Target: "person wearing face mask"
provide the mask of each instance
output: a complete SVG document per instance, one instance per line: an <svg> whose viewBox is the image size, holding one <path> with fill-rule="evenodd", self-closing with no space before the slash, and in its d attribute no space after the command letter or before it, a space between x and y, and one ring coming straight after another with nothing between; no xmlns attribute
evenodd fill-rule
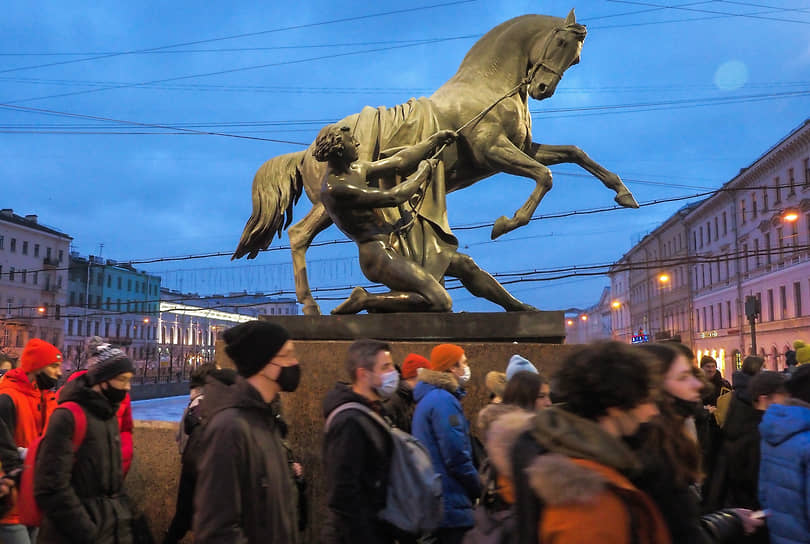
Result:
<svg viewBox="0 0 810 544"><path fill-rule="evenodd" d="M390 434L369 416L358 410L349 409L336 414L332 419L324 436L323 453L327 505L328 511L321 537L321 544L393 544L398 537L394 527L378 518L378 513L385 507L393 448ZM345 370L350 383L338 382L323 400L323 418L328 420L331 413L346 403L360 403L386 418L383 401L396 393L399 383L399 376L391 357L391 348L387 343L371 339L362 339L354 342L347 351Z"/></svg>
<svg viewBox="0 0 810 544"><path fill-rule="evenodd" d="M694 418L702 409L701 394L704 384L695 375L693 365L685 355L673 347L662 344L649 344L640 348L655 357L662 375L661 394L658 401L659 415L627 441L641 460L642 470L632 479L637 487L645 492L655 501L663 515L673 541L700 544L733 543L740 542L744 535L763 525L761 520L751 518L751 511L743 508L725 509L700 516L700 488L704 476L701 470L701 452L694 433Z"/></svg>
<svg viewBox="0 0 810 544"><path fill-rule="evenodd" d="M61 374L62 354L54 345L34 337L26 344L20 357L19 366L8 371L0 382L0 462L4 471L13 474L22 466L24 457L30 444L44 432L50 416L57 404L56 395L53 390ZM20 524L17 510L13 507L0 521L0 542L7 544L28 544L34 541L36 529L26 527Z"/></svg>
<svg viewBox="0 0 810 544"><path fill-rule="evenodd" d="M422 370L419 375L420 380L414 389L414 397L417 403L412 422L413 435L421 441L429 451L434 468L441 475L443 491L443 517L440 527L434 536L439 544L455 544L461 542L465 534L473 525L473 502L481 496L482 482L474 463L469 424L464 414L460 401L466 395L464 387L469 381L471 373L464 350L460 346L452 344L442 344L433 348L430 359L431 368Z"/></svg>
<svg viewBox="0 0 810 544"><path fill-rule="evenodd" d="M120 446L120 432L116 412L129 391L134 369L132 361L119 349L109 347L99 352L96 363L88 372L65 385L59 393L59 405L51 417L37 454L35 466L34 495L43 515L38 541L43 543L98 544L114 544L131 542L133 514L123 488L122 452ZM73 412L62 405L68 402L77 403L85 415L86 427L85 434L78 449L74 449L74 435L76 424Z"/></svg>
<svg viewBox="0 0 810 544"><path fill-rule="evenodd" d="M301 372L294 345L285 329L278 325L262 321L249 321L226 330L223 336L226 353L235 364L238 374L231 384L208 378L200 410L204 425L199 444L200 455L197 459L197 479L194 491L193 542L200 544L229 542L251 544L274 542L296 544L299 536L297 518L297 492L289 466L278 416L276 398L280 392L293 393L298 386Z"/></svg>

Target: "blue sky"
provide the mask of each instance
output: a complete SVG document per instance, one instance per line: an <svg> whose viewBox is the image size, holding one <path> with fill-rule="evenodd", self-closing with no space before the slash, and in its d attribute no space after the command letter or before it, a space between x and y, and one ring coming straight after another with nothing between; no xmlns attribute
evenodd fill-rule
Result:
<svg viewBox="0 0 810 544"><path fill-rule="evenodd" d="M588 30L580 64L569 69L552 98L531 104L535 142L576 145L624 178L639 202L691 195L722 185L810 115L810 8L802 0L676 1L485 1L419 0L411 3L314 0L295 4L260 2L6 2L0 28L0 104L134 122L305 143L311 142L321 125L358 111L365 105L394 105L432 92L451 76L477 37L508 18L531 12L565 17L571 7ZM268 158L303 148L293 144L205 135L131 133L178 131L0 107L0 183L3 205L73 235L76 250L116 259L142 259L234 250L250 210L250 187L255 170ZM491 243L488 229L457 231L463 247L486 271L502 273L613 262L686 201L628 210L536 221ZM290 290L292 285L288 251L274 251L250 261L230 262L227 257L160 263L141 267L164 274L166 286L200 292ZM447 197L451 226L490 222L519 208L534 186L530 180L500 174ZM538 214L612 206L612 193L573 165L554 166L554 187L539 207ZM595 303L608 278L587 276L511 285L516 296L543 309L582 307ZM316 247L309 251L313 287L340 287L365 282L357 269L354 245ZM455 289L455 310L492 311L498 308ZM316 241L340 240L342 233L330 227ZM311 204L303 196L294 215L302 218ZM273 245L287 245L286 235ZM323 300L325 310L336 302Z"/></svg>

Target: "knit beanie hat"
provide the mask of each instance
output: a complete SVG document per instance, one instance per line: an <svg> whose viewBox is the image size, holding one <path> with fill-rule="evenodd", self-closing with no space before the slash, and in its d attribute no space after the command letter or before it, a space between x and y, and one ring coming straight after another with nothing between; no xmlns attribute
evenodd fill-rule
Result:
<svg viewBox="0 0 810 544"><path fill-rule="evenodd" d="M62 355L59 349L53 345L43 340L37 338L33 338L26 344L20 357L20 367L25 374L35 372L49 365L57 362L61 364L62 360Z"/></svg>
<svg viewBox="0 0 810 544"><path fill-rule="evenodd" d="M109 347L105 347L100 349L95 358L95 362L86 374L89 385L93 385L110 380L121 374L128 372L134 373L135 369L132 362L123 351L117 348Z"/></svg>
<svg viewBox="0 0 810 544"><path fill-rule="evenodd" d="M433 348L431 352L430 362L432 370L441 372L447 370L458 362L464 354L464 350L460 346L453 344L440 344Z"/></svg>
<svg viewBox="0 0 810 544"><path fill-rule="evenodd" d="M486 387L490 392L498 397L503 397L507 381L505 372L491 371L485 375L485 383Z"/></svg>
<svg viewBox="0 0 810 544"><path fill-rule="evenodd" d="M419 368L430 368L430 362L423 356L413 353L409 353L405 358L402 364L401 376L404 380L413 378L417 376L417 372Z"/></svg>
<svg viewBox="0 0 810 544"><path fill-rule="evenodd" d="M810 347L804 342L800 340L796 340L793 344L796 352L796 360L799 365L804 364L810 362Z"/></svg>
<svg viewBox="0 0 810 544"><path fill-rule="evenodd" d="M519 355L515 354L510 359L506 371L506 381L508 382L517 372L524 371L531 372L535 374L539 374L537 369L530 361Z"/></svg>
<svg viewBox="0 0 810 544"><path fill-rule="evenodd" d="M89 368L95 364L98 356L102 350L111 348L111 345L98 336L93 336L88 340L87 351L88 356L86 366Z"/></svg>
<svg viewBox="0 0 810 544"><path fill-rule="evenodd" d="M256 320L240 324L225 331L223 338L226 344L225 350L227 354L234 362L240 375L247 377L253 376L263 369L289 339L289 334L283 327L266 321Z"/></svg>

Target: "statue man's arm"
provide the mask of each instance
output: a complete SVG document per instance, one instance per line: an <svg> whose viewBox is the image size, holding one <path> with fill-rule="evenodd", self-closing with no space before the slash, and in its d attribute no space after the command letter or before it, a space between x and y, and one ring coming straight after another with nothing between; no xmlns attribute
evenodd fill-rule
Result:
<svg viewBox="0 0 810 544"><path fill-rule="evenodd" d="M327 180L325 189L338 205L355 208L382 208L398 206L410 198L429 177L432 170L431 164L427 161L423 161L418 167L417 171L405 181L388 190L368 187L361 187L343 182L338 177L330 175Z"/></svg>
<svg viewBox="0 0 810 544"><path fill-rule="evenodd" d="M419 143L404 149L392 156L375 162L369 163L367 176L372 177L378 177L387 175L393 173L407 173L413 171L419 163L421 161L428 158L431 153L437 148L442 145L451 143L456 140L457 134L451 130L441 130Z"/></svg>

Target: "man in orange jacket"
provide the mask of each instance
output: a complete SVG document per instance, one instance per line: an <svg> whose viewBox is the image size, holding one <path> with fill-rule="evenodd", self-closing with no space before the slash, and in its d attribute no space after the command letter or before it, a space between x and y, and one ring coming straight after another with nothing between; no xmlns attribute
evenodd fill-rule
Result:
<svg viewBox="0 0 810 544"><path fill-rule="evenodd" d="M56 395L53 390L61 374L62 355L58 348L40 339L34 338L27 343L20 357L20 367L8 371L0 381L0 461L5 472L12 475L21 466L29 445L44 432L50 415L56 407ZM20 525L17 509L13 508L0 521L0 541L4 544L33 544L37 530Z"/></svg>

